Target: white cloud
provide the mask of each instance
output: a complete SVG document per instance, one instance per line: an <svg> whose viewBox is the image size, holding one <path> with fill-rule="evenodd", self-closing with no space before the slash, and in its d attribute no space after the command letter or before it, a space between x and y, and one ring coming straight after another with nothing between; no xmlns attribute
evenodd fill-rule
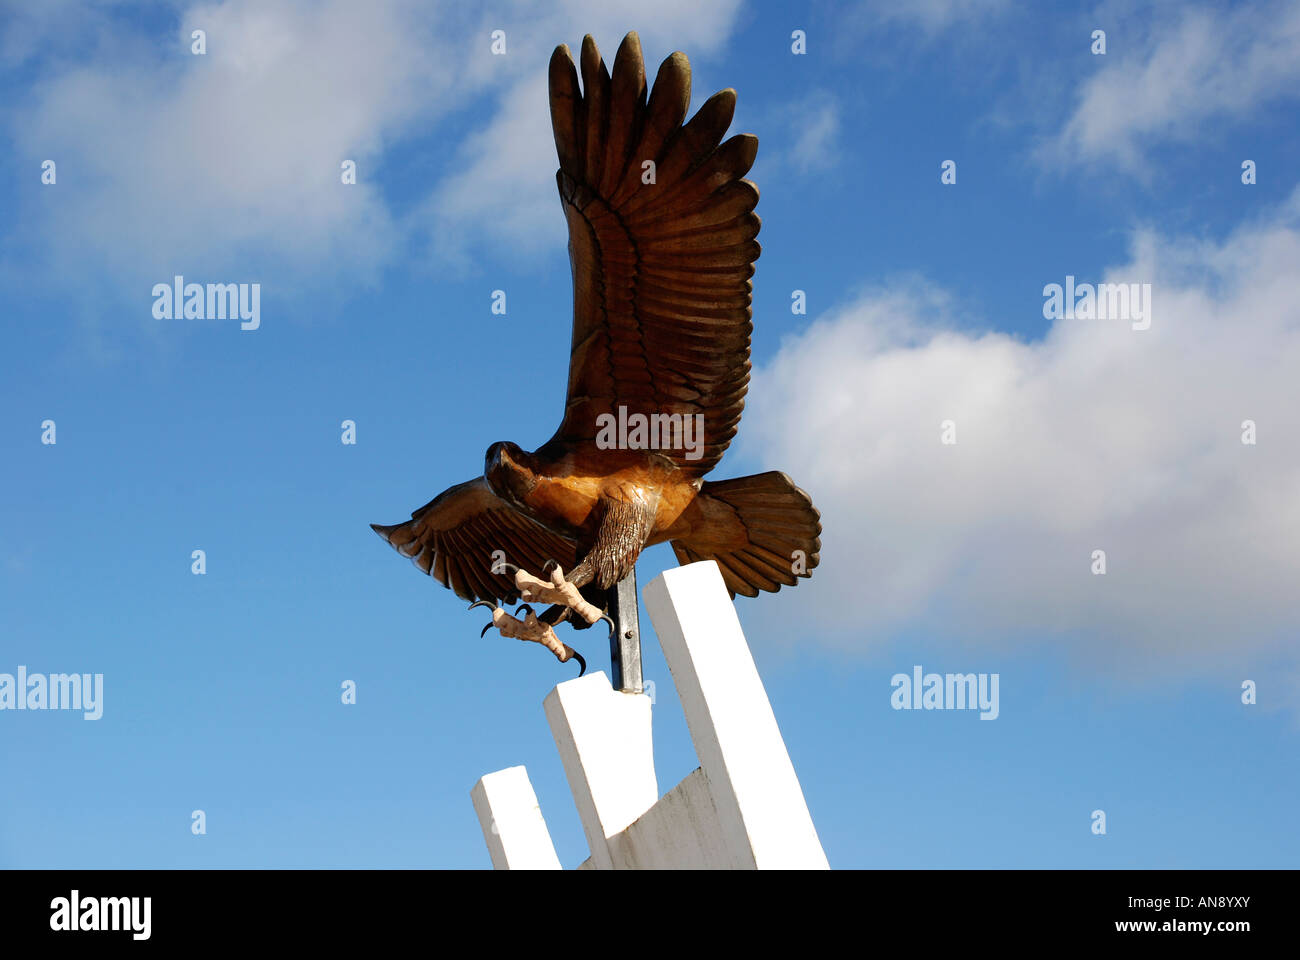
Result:
<svg viewBox="0 0 1300 960"><path fill-rule="evenodd" d="M585 31L599 31L609 61L625 30L646 14L639 3L508 7L502 21L460 4L391 0L359 4L349 0L227 0L185 7L178 15L180 29L162 42L123 19L71 20L93 34L71 59L63 42L52 57L37 55L53 21L29 16L0 53L6 63L38 62L36 82L5 118L23 163L36 171L44 158L58 162L58 200L25 208L22 233L61 276L79 276L96 267L115 272L123 285L135 290L180 270L218 275L229 262L256 263L283 276L339 277L342 262L349 280L376 276L378 268L409 249L411 230L425 228L431 211L434 239L454 237L456 246L478 236L527 248L539 234L561 241L563 226L554 195L555 158L545 94L545 64L557 42L576 48ZM485 119L465 145L432 142L460 158L446 184L428 183L429 208L390 209L381 188L382 164L394 143L432 134L449 114L469 115L475 110ZM705 6L673 0L655 7L652 27L642 35L648 57L681 46L707 53L725 43L739 0ZM490 32L507 29L507 57L490 55ZM349 158L358 164L358 185L340 184L340 163ZM206 30L207 55L189 54L193 29Z"/></svg>
<svg viewBox="0 0 1300 960"><path fill-rule="evenodd" d="M848 649L860 649L906 630L927 630L939 638L989 645L1078 639L1066 648L1099 666L1185 671L1218 667L1293 649L1300 613L1293 599L1300 572L1300 409L1296 401L1296 371L1300 369L1300 307L1294 291L1295 264L1300 262L1300 192L1277 221L1244 227L1219 245L1137 233L1130 262L1090 281L1153 283L1151 329L1135 332L1126 321L1059 320L1042 341L1025 343L1005 335L954 333L951 306L941 293L914 283L873 290L785 343L771 363L756 371L740 440L767 465L787 469L824 513L823 560L813 579L774 608L777 616L810 619ZM940 445L940 421L956 421L958 444ZM1241 444L1241 422L1258 422L1258 445ZM1108 574L1091 575L1091 553L1107 552Z"/></svg>
<svg viewBox="0 0 1300 960"><path fill-rule="evenodd" d="M139 273L159 279L171 269L219 269L232 260L254 257L262 264L323 270L344 259L363 272L386 258L394 242L392 220L374 183L374 163L389 140L417 118L426 123L445 109L461 73L456 49L436 42L436 20L411 3L357 5L339 0L325 4L232 2L194 6L184 13L175 37L160 45L119 26L86 62L57 70L37 82L29 106L13 117L20 148L31 157L57 160L61 202L36 219L37 232L64 265L105 266L137 281ZM340 163L355 159L361 175L355 188L340 184ZM206 30L207 55L190 55L191 30Z"/></svg>
<svg viewBox="0 0 1300 960"><path fill-rule="evenodd" d="M1300 5L1288 1L1218 11L1157 7L1146 26L1116 29L1108 17L1099 17L1098 27L1109 27L1107 55L1093 58L1098 71L1081 85L1074 111L1041 155L1047 162L1108 161L1133 169L1141 163L1144 148L1159 141L1194 142L1214 131L1204 121L1236 121L1272 101L1300 96Z"/></svg>
<svg viewBox="0 0 1300 960"><path fill-rule="evenodd" d="M436 255L443 260L462 261L471 241L534 250L563 246L566 228L559 208L554 178L557 162L550 122L547 89L547 63L556 44L567 43L577 63L584 34L593 35L608 69L612 70L618 47L629 28L638 30L645 61L648 86L652 85L660 62L675 50L684 50L693 60L692 108L716 91L703 89L695 58L717 51L728 38L740 0L705 4L679 0L657 3L649 19L640 0L621 0L594 7L572 2L523 28L504 27L508 35L525 32L552 38L545 44L516 47L518 77L502 94L493 118L461 146L457 171L439 186L426 208Z"/></svg>

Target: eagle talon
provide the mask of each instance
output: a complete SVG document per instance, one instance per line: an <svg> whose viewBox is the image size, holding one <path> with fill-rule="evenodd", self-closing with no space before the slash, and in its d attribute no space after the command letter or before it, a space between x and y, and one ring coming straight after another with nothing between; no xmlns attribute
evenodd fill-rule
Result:
<svg viewBox="0 0 1300 960"><path fill-rule="evenodd" d="M493 610L494 614L497 608L495 603L490 602L483 600L476 600L470 604L469 609L471 610L477 607L482 606ZM495 616L483 629L480 634L480 638L484 637L487 631L495 625Z"/></svg>
<svg viewBox="0 0 1300 960"><path fill-rule="evenodd" d="M492 609L492 619L482 630L480 637L485 636L488 630L495 626L503 637L539 643L547 648L563 663L576 658L580 665L579 678L585 674L587 661L570 646L559 641L550 625L538 618L531 605L524 603L517 605L514 617L494 601L477 600L470 604L469 610L481 606ZM518 616L522 611L523 617Z"/></svg>
<svg viewBox="0 0 1300 960"><path fill-rule="evenodd" d="M563 607L577 614L590 625L602 618L602 611L583 597L577 584L567 579L560 564L553 559L546 562L542 578L521 570L515 575L515 584L521 599L529 601L540 601Z"/></svg>
<svg viewBox="0 0 1300 960"><path fill-rule="evenodd" d="M613 620L606 614L602 614L599 619L608 623L609 627L609 637L611 640L614 636L617 628Z"/></svg>

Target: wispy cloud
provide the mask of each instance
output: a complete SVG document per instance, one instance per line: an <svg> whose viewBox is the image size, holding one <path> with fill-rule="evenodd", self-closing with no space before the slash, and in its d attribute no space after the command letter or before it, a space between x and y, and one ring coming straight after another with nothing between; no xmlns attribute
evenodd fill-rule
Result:
<svg viewBox="0 0 1300 960"><path fill-rule="evenodd" d="M91 33L80 58L41 57L28 91L4 117L22 164L35 171L48 158L59 165L56 203L27 201L10 227L56 272L102 270L134 289L176 271L220 271L232 263L254 263L283 275L336 276L338 263L347 262L350 279L363 281L410 249L411 236L428 231L443 252L464 251L480 241L525 250L563 235L554 195L555 160L545 94L545 62L559 41L576 48L585 32L597 33L609 61L625 31L645 15L640 3L609 3L596 15L578 5L506 8L503 17L451 3L266 0L227 0L185 7L177 13L179 28L161 42L128 16L68 22L67 30ZM452 160L446 181L429 182L407 209L391 209L379 178L393 145L435 134L449 118L483 117L465 140L440 146ZM643 38L648 59L685 45L700 53L716 50L728 37L739 0L705 6L674 0L658 5ZM48 18L25 17L2 51L8 65L27 63L53 25ZM491 55L491 30L506 30L507 55ZM190 34L205 30L207 54L192 56ZM357 185L341 183L341 163L357 162Z"/></svg>
<svg viewBox="0 0 1300 960"><path fill-rule="evenodd" d="M519 48L518 78L501 92L491 118L459 147L459 160L452 174L435 190L424 208L423 220L431 231L432 249L439 259L460 262L475 246L506 246L528 252L562 245L566 227L558 211L554 178L556 162L547 95L546 66L553 48L559 42L567 42L577 62L581 39L591 32L609 69L628 26L648 18L649 22L637 27L646 63L647 84L652 84L659 62L675 50L684 50L693 58L717 51L728 39L740 0L703 5L679 0L657 4L650 19L639 0L623 0L603 6L598 14L571 4L530 25L527 32L552 37L550 44ZM693 86L693 103L701 102L698 69Z"/></svg>
<svg viewBox="0 0 1300 960"><path fill-rule="evenodd" d="M773 111L770 122L784 133L772 152L775 163L787 165L800 175L830 169L839 162L841 149L841 107L836 97L827 90L816 90Z"/></svg>
<svg viewBox="0 0 1300 960"><path fill-rule="evenodd" d="M882 24L898 24L916 27L927 33L933 34L959 24L977 21L1002 12L1009 8L1008 0L874 0L862 5L857 12L858 18Z"/></svg>
<svg viewBox="0 0 1300 960"><path fill-rule="evenodd" d="M1190 143L1215 134L1206 121L1239 122L1272 102L1300 99L1300 4L1278 2L1225 9L1184 8L1158 5L1144 9L1141 17L1124 16L1124 27L1117 30L1103 8L1098 17L1098 28L1109 28L1107 54L1094 58L1098 71L1082 83L1069 118L1041 152L1042 160L1063 166L1086 162L1112 163L1133 170L1141 166L1148 147L1165 142Z"/></svg>

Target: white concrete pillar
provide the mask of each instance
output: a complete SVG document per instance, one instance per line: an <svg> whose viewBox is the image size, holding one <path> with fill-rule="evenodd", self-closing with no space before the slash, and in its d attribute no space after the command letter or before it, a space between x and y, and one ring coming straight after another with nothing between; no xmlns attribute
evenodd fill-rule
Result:
<svg viewBox="0 0 1300 960"><path fill-rule="evenodd" d="M650 698L643 694L627 694L613 690L605 673L598 672L557 685L544 700L545 710L587 838L594 868L609 869L614 865L607 842L653 806L658 799L652 747Z"/></svg>
<svg viewBox="0 0 1300 960"><path fill-rule="evenodd" d="M710 560L667 570L645 588L643 598L670 669L712 800L722 841L733 867L784 869L828 869L828 864L775 718L718 567Z"/></svg>
<svg viewBox="0 0 1300 960"><path fill-rule="evenodd" d="M471 790L471 797L495 869L562 869L548 831L537 798L524 766L516 766L483 776Z"/></svg>

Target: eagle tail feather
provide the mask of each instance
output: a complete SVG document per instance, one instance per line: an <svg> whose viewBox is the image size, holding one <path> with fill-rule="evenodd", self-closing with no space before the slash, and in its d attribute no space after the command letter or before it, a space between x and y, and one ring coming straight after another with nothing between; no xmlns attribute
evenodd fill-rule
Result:
<svg viewBox="0 0 1300 960"><path fill-rule="evenodd" d="M711 559L717 562L730 595L758 596L759 591L776 592L782 585L795 586L799 577L808 578L819 561L821 524L820 515L807 494L782 472L773 472L716 482L705 481L698 496L721 502L734 516L733 535L723 547L712 539L717 531L704 528L701 539L688 538L672 541L671 546L681 564Z"/></svg>

